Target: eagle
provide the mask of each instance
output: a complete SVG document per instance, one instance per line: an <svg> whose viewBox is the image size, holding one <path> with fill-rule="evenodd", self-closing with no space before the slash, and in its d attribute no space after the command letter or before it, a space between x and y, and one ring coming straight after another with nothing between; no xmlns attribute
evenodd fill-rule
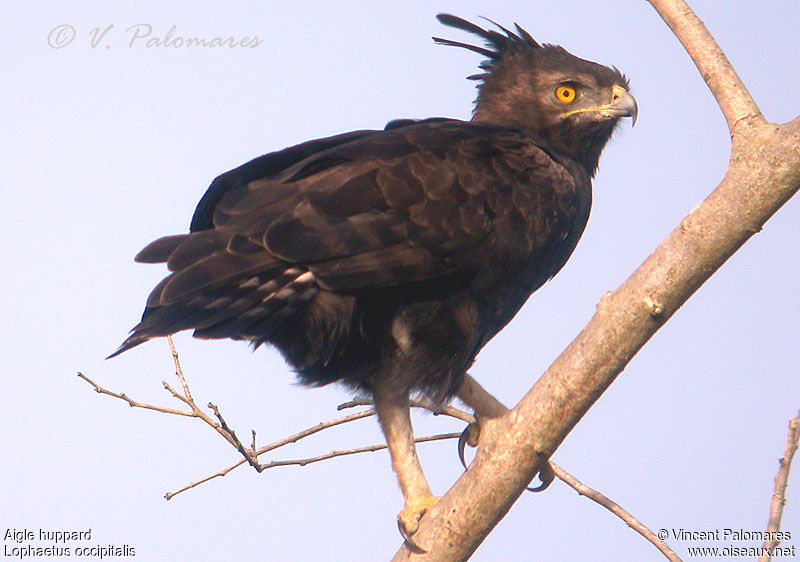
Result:
<svg viewBox="0 0 800 562"><path fill-rule="evenodd" d="M516 23L514 32L489 20L497 29L486 29L450 14L439 14L439 22L483 39L484 47L436 37L435 43L463 48L484 56L480 73L468 77L478 82L478 94L471 121L443 118L394 120L381 130L359 130L307 142L263 155L215 178L196 207L188 233L162 237L147 245L134 259L141 263L165 263L170 273L151 291L141 320L112 357L151 339L189 329L203 339L227 338L276 347L304 384L316 386L339 382L372 398L405 502L397 523L409 544L421 517L435 503L416 454L408 404L412 395L422 395L440 405L457 396L480 416L492 416L492 397L466 374L481 349L514 317L532 293L564 267L583 232L590 213L591 185L601 152L622 117L637 117L637 105L625 76L615 69L575 57L560 46L541 44Z"/></svg>

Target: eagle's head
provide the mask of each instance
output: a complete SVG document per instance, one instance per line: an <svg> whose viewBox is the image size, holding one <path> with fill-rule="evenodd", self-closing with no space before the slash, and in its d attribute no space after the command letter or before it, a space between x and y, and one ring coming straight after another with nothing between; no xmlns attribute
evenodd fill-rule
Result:
<svg viewBox="0 0 800 562"><path fill-rule="evenodd" d="M472 122L489 123L526 131L536 136L544 147L574 159L583 165L591 174L595 171L600 153L621 117L631 117L635 123L638 105L629 91L629 80L618 70L576 57L557 45L541 45L527 32L517 24L515 33L495 23L502 32L487 30L460 18L447 14L440 14L436 17L444 24L474 33L485 40L487 48L435 37L436 43L465 48L488 57L480 66L485 72L468 77L480 83Z"/></svg>

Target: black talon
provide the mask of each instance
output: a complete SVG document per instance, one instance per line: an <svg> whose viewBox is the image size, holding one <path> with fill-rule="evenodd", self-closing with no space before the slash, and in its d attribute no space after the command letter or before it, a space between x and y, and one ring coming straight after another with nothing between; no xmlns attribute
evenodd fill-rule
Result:
<svg viewBox="0 0 800 562"><path fill-rule="evenodd" d="M415 543L412 539L412 535L408 534L406 530L399 520L397 523L399 531L406 544L411 551L417 554L424 554L428 552Z"/></svg>
<svg viewBox="0 0 800 562"><path fill-rule="evenodd" d="M466 471L467 465L465 461L465 449L467 444L469 440L469 427L468 425L459 437L458 442L458 452L459 460Z"/></svg>
<svg viewBox="0 0 800 562"><path fill-rule="evenodd" d="M460 461L465 470L467 469L467 465L465 461L465 450L466 446L477 447L479 438L480 428L477 421L467 425L465 429L459 437L458 442L458 452Z"/></svg>
<svg viewBox="0 0 800 562"><path fill-rule="evenodd" d="M538 473L538 477L541 482L541 484L537 486L527 487L526 489L531 492L541 492L547 489L552 482L555 478L555 474L551 467L549 462L547 462L542 470Z"/></svg>

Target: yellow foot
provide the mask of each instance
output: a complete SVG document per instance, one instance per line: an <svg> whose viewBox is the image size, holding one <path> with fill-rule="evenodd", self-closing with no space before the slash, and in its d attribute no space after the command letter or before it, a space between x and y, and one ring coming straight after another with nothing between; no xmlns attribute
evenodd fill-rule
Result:
<svg viewBox="0 0 800 562"><path fill-rule="evenodd" d="M420 520L425 513L438 502L438 498L428 495L413 498L407 502L404 509L397 515L397 523L401 534L408 545L414 550L418 552L426 552L421 548L411 540L412 535L417 531Z"/></svg>

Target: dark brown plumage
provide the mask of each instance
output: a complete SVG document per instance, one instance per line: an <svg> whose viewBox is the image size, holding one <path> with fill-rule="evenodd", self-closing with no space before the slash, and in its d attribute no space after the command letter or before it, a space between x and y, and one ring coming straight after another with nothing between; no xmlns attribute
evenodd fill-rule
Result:
<svg viewBox="0 0 800 562"><path fill-rule="evenodd" d="M559 271L573 251L589 217L592 179L600 154L620 117L637 115L626 79L616 70L576 58L560 47L537 44L525 30L490 32L453 16L439 15L442 23L479 35L488 43L486 48L435 38L438 43L463 47L484 55L478 95L473 120L436 119L394 121L383 130L359 131L313 141L262 156L216 178L196 208L190 233L162 238L148 245L135 259L144 263L166 263L171 272L151 293L142 320L114 356L149 339L191 328L199 338L231 338L271 344L280 350L305 383L317 385L340 381L374 396L408 506L401 525L408 536L427 505L413 500L430 495L409 442L408 394L418 390L441 402L458 393L466 372L481 348L512 319L531 293Z"/></svg>

